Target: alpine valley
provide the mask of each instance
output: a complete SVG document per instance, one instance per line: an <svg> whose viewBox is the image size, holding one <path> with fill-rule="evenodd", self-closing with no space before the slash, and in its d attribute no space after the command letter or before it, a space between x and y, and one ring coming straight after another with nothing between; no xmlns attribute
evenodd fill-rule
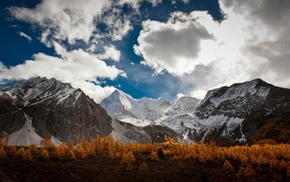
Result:
<svg viewBox="0 0 290 182"><path fill-rule="evenodd" d="M24 80L0 87L0 131L5 140L12 145L28 145L32 143L39 145L41 140L48 136L56 143L72 141L76 143L83 139L91 140L98 136L101 137L109 135L123 143L130 143L134 142L141 143L163 142L167 136L172 138L176 141L183 143L208 142L213 141L219 145L252 144L267 139L278 142L286 143L290 142L290 89L282 88L269 84L260 79L245 82L210 90L202 101L191 97L182 97L173 105L163 98L153 99L149 98L135 99L120 90L116 90L98 105L81 90L74 88L69 84L61 82L53 78L51 79L35 77L28 80Z"/></svg>

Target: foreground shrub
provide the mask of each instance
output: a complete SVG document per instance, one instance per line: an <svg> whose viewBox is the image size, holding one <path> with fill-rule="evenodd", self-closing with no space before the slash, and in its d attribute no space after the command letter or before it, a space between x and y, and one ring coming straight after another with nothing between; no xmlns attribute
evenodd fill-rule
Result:
<svg viewBox="0 0 290 182"><path fill-rule="evenodd" d="M158 161L159 159L157 153L157 152L152 151L149 157L150 160L153 161Z"/></svg>
<svg viewBox="0 0 290 182"><path fill-rule="evenodd" d="M136 160L134 155L131 151L129 152L124 152L122 156L121 162L120 163L122 167L133 167L133 163L134 164Z"/></svg>
<svg viewBox="0 0 290 182"><path fill-rule="evenodd" d="M45 159L49 159L49 155L48 151L44 148L42 148L40 152L40 156L39 154L40 159L47 160Z"/></svg>
<svg viewBox="0 0 290 182"><path fill-rule="evenodd" d="M223 169L227 171L233 172L234 170L234 169L231 163L227 160L226 159L223 165Z"/></svg>

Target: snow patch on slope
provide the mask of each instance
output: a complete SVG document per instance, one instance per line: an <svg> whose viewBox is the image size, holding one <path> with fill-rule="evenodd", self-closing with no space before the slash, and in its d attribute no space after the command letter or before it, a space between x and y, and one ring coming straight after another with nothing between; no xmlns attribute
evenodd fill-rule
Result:
<svg viewBox="0 0 290 182"><path fill-rule="evenodd" d="M35 129L32 125L32 119L28 114L24 113L24 115L26 119L24 126L18 131L11 134L3 139L3 141L7 141L8 146L9 145L16 146L28 146L32 144L34 144L38 147L41 147L43 139L42 137L38 135L35 131ZM51 140L53 144L57 146L61 145L62 142L52 135L51 136Z"/></svg>
<svg viewBox="0 0 290 182"><path fill-rule="evenodd" d="M185 129L186 128L190 128L199 129L200 127L200 123L196 120L198 120L196 116L191 114L182 114L184 115L171 116L160 118L160 119L155 121L155 124L158 125L164 125L176 131L180 131Z"/></svg>
<svg viewBox="0 0 290 182"><path fill-rule="evenodd" d="M44 139L38 135L35 131L35 129L32 125L31 117L29 116L25 113L25 116L26 120L25 124L19 131L15 132L8 136L8 145L21 146L28 146L32 144L34 144L38 147L42 146L41 145L41 141ZM7 140L7 137L6 139L3 140Z"/></svg>
<svg viewBox="0 0 290 182"><path fill-rule="evenodd" d="M59 146L63 143L55 137L56 136L51 135L51 141L55 146Z"/></svg>
<svg viewBox="0 0 290 182"><path fill-rule="evenodd" d="M153 121L147 120L143 120L135 118L125 118L120 120L123 122L133 124L133 125L141 127L147 126Z"/></svg>

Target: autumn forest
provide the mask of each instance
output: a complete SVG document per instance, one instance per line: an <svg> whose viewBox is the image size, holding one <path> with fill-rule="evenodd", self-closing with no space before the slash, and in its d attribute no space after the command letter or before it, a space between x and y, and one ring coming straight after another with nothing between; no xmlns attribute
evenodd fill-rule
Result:
<svg viewBox="0 0 290 182"><path fill-rule="evenodd" d="M186 179L189 181L196 179L203 181L219 181L221 178L228 182L230 179L239 180L248 180L257 178L262 179L271 179L276 181L289 179L290 175L290 144L275 144L270 140L266 140L250 146L246 145L241 146L221 147L217 146L213 141L208 144L201 143L195 144L183 144L177 143L172 139L166 137L166 142L161 143L135 144L123 144L116 141L109 137L97 138L90 142L83 140L76 146L71 143L66 144L64 143L59 146L53 145L51 141L47 139L43 140L42 147L37 147L33 145L22 147L9 146L2 142L0 146L0 161L2 165L0 169L0 176L5 174L8 179L13 179L6 170L4 161L12 163L16 161L26 166L30 165L32 166L42 164L68 164L72 166L77 163L91 163L87 161L95 161L95 166L102 168L97 161L108 161L102 166L110 165L112 168L111 172L117 174L115 180L119 179L117 172L121 178L123 174L139 174L138 175L154 173L153 169L157 166L166 166L170 170L171 169L182 177L186 176L181 174L188 174ZM221 176L216 179L210 168L212 167L218 171ZM68 181L73 178L74 174L72 172L71 176L66 176ZM101 178L96 178L91 181L99 181ZM49 180L50 176L47 176L47 179L43 178L43 181ZM195 178L190 177L191 171ZM173 179L179 179L178 175ZM143 177L141 181L147 181ZM30 176L27 181L32 180ZM167 170L165 168L157 170ZM101 179L106 179L105 175ZM76 169L80 171L85 169ZM93 170L93 165L90 170Z"/></svg>

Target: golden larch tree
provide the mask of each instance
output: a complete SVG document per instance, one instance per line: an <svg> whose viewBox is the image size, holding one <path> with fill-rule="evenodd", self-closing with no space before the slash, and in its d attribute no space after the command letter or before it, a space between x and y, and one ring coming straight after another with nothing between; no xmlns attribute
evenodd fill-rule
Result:
<svg viewBox="0 0 290 182"><path fill-rule="evenodd" d="M226 159L223 165L223 168L224 170L233 172L234 170L234 169L231 163L227 160Z"/></svg>

